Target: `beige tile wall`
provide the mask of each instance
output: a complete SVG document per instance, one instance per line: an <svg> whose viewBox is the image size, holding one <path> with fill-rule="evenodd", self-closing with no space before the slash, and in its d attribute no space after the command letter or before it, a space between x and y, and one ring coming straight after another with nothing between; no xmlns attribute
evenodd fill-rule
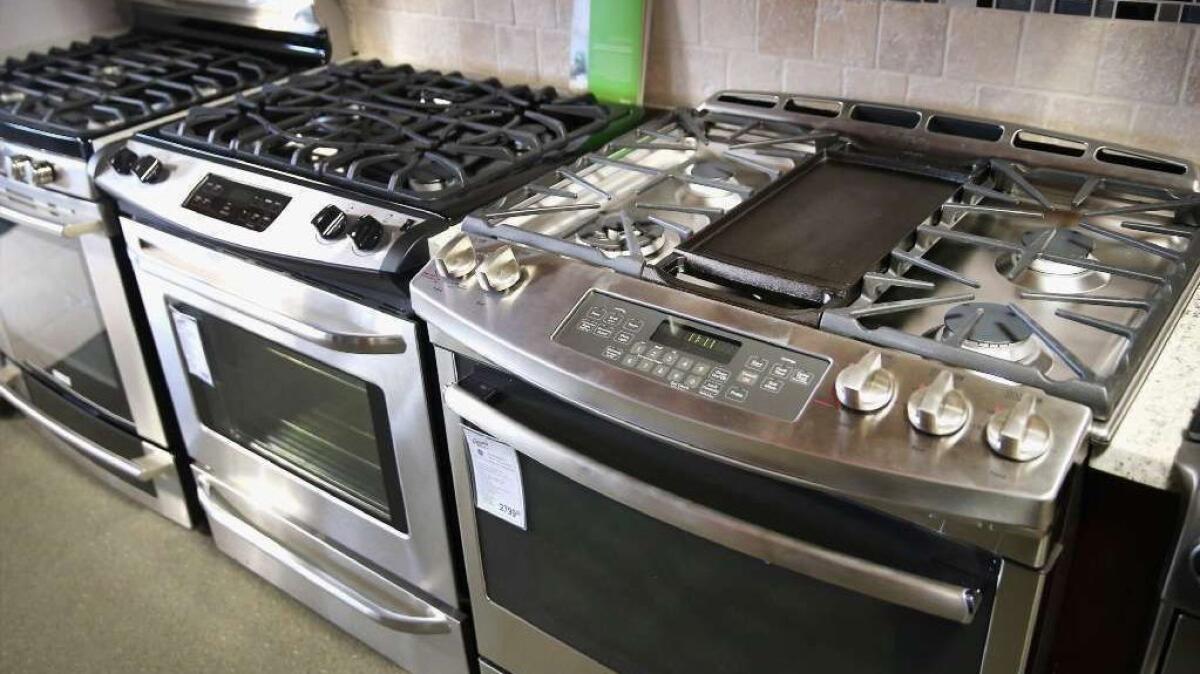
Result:
<svg viewBox="0 0 1200 674"><path fill-rule="evenodd" d="M865 0L655 0L647 81L647 101L659 104L690 104L723 87L772 89L910 103L1049 127L1200 159L1200 27L975 9L968 3L937 5ZM561 85L566 81L571 0L346 0L358 52L386 60Z"/></svg>

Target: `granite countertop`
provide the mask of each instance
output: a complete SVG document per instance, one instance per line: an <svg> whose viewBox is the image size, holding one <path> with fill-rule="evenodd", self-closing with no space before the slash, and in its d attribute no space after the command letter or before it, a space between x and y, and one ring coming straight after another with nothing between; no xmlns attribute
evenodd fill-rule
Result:
<svg viewBox="0 0 1200 674"><path fill-rule="evenodd" d="M1098 452L1089 462L1093 468L1157 488L1167 488L1172 466L1182 441L1182 436L1200 399L1200 290L1194 291L1176 326L1108 447Z"/></svg>

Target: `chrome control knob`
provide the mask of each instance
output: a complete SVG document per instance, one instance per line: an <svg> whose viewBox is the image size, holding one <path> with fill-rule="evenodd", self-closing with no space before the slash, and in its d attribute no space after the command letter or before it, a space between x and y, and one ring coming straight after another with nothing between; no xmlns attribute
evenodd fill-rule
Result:
<svg viewBox="0 0 1200 674"><path fill-rule="evenodd" d="M452 227L428 240L431 258L438 273L447 278L462 278L474 271L478 264L476 251L469 237L465 235L456 227Z"/></svg>
<svg viewBox="0 0 1200 674"><path fill-rule="evenodd" d="M9 157L8 164L8 172L11 179L22 182L26 181L32 169L33 163L29 156L19 155Z"/></svg>
<svg viewBox="0 0 1200 674"><path fill-rule="evenodd" d="M1006 410L1001 410L992 414L985 429L986 440L993 451L1002 457L1017 461L1029 461L1040 457L1048 450L1052 436L1052 431L1048 422L1041 416L1036 413L1038 398L1033 392L1025 392L1016 405Z"/></svg>
<svg viewBox="0 0 1200 674"><path fill-rule="evenodd" d="M883 367L881 351L872 350L856 362L844 368L838 375L835 381L835 392L840 402L847 408L862 412L873 412L885 407L894 399L896 391L896 378L891 371Z"/></svg>
<svg viewBox="0 0 1200 674"><path fill-rule="evenodd" d="M962 429L970 418L971 410L970 402L954 385L954 375L948 371L941 371L931 383L915 391L909 399L907 405L907 413L910 423L918 430L928 434L940 436L950 435Z"/></svg>
<svg viewBox="0 0 1200 674"><path fill-rule="evenodd" d="M510 289L518 283L521 277L521 268L511 247L505 246L486 256L480 267L478 276L481 287L485 290L493 292L503 292Z"/></svg>
<svg viewBox="0 0 1200 674"><path fill-rule="evenodd" d="M43 186L53 182L56 178L56 171L53 165L47 162L35 162L29 172L27 178L29 183L36 186Z"/></svg>

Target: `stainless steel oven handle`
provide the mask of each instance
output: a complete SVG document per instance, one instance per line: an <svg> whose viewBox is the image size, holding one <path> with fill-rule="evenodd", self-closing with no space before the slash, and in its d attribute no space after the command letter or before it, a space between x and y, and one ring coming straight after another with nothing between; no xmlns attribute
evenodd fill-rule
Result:
<svg viewBox="0 0 1200 674"><path fill-rule="evenodd" d="M103 221L99 219L81 222L64 224L58 224L0 205L0 218L39 230L45 233L63 238L76 238L89 234L103 232L105 228Z"/></svg>
<svg viewBox="0 0 1200 674"><path fill-rule="evenodd" d="M149 482L163 472L173 467L174 462L172 454L160 449L151 449L143 442L143 446L149 453L136 459L128 459L115 454L99 446L45 414L19 396L7 384L15 375L15 366L10 365L0 372L0 395L15 408L29 418L45 428L57 437L101 465L127 478L140 482Z"/></svg>
<svg viewBox="0 0 1200 674"><path fill-rule="evenodd" d="M981 591L906 572L788 537L774 531L738 519L637 480L590 459L504 415L460 386L452 385L445 390L446 404L458 415L547 468L585 487L664 523L728 548L809 577L861 594L962 624L969 624L974 620L981 596Z"/></svg>
<svg viewBox="0 0 1200 674"><path fill-rule="evenodd" d="M208 516L250 542L253 546L377 624L401 632L416 634L440 634L452 632L450 617L413 596L413 601L428 608L425 615L398 612L379 605L322 569L318 568L242 519L221 503L220 488L230 489L213 476L196 471L198 498ZM260 509L265 514L279 520L301 535L320 545L329 546L282 516ZM334 550L334 554L343 554Z"/></svg>
<svg viewBox="0 0 1200 674"><path fill-rule="evenodd" d="M291 335L331 350L346 353L369 354L402 353L408 348L406 342L401 335L351 334L329 331L268 309L258 304L223 290L194 275L183 273L164 263L155 260L144 250L132 254L140 269L167 282L183 287L204 297L209 300L283 331Z"/></svg>

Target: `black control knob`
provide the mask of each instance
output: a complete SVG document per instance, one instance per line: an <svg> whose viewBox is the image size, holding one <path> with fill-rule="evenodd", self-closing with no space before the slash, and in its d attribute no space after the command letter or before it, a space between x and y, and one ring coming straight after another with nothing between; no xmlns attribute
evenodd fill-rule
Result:
<svg viewBox="0 0 1200 674"><path fill-rule="evenodd" d="M127 148L121 148L109 158L109 166L116 172L121 175L130 175L134 170L135 166L140 158L136 153Z"/></svg>
<svg viewBox="0 0 1200 674"><path fill-rule="evenodd" d="M359 218L350 232L350 236L356 248L364 252L373 250L381 243L383 236L383 226L378 220L368 214Z"/></svg>
<svg viewBox="0 0 1200 674"><path fill-rule="evenodd" d="M339 238L345 234L348 221L346 214L336 206L328 205L320 210L312 220L312 224L317 230L320 237L327 240L333 240Z"/></svg>
<svg viewBox="0 0 1200 674"><path fill-rule="evenodd" d="M146 155L137 160L133 168L133 172L139 181L146 184L151 184L159 182L167 177L168 173L166 168L159 159L151 155Z"/></svg>

